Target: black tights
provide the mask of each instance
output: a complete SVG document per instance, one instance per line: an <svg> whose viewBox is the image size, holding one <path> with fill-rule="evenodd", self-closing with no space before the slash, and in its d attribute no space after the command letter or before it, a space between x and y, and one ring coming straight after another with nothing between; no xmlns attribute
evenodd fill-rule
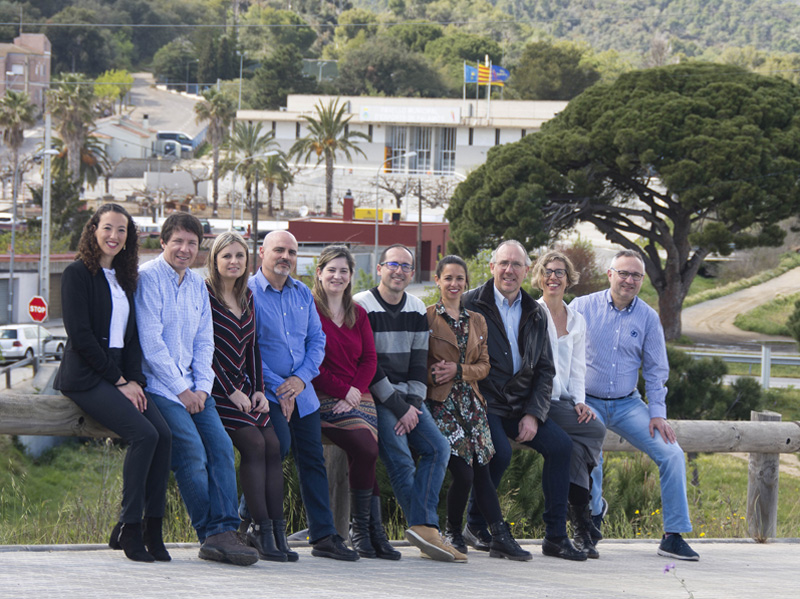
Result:
<svg viewBox="0 0 800 599"><path fill-rule="evenodd" d="M267 519L283 519L283 477L279 441L272 426L264 427L247 426L229 433L233 443L241 455L239 474L240 482L250 514L254 522L262 522Z"/></svg>
<svg viewBox="0 0 800 599"><path fill-rule="evenodd" d="M479 465L477 458L473 458L473 464L469 465L460 457L451 454L448 466L452 476L452 481L447 494L447 520L450 525L457 526L460 530L464 512L472 489L479 509L488 523L495 523L503 520L496 490L491 480L488 465Z"/></svg>

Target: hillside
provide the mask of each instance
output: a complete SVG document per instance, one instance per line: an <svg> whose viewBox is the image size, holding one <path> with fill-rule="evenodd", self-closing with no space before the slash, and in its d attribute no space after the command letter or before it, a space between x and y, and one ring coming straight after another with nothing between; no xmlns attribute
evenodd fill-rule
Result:
<svg viewBox="0 0 800 599"><path fill-rule="evenodd" d="M710 49L714 55L726 47L752 46L758 49L775 52L800 52L800 3L796 0L488 0L494 7L514 18L514 26L526 26L538 34L563 39L587 41L597 52L612 49L622 52L645 53L655 36L666 36L672 43L672 50L691 56L700 56ZM449 14L448 8L457 6L467 12L460 15L469 21L473 8L482 2L467 3L456 0L436 0L432 2L407 0L406 7L416 7L416 14L436 21L436 16ZM396 3L389 0L354 0L353 5L383 10ZM495 21L493 26L502 32L503 26Z"/></svg>

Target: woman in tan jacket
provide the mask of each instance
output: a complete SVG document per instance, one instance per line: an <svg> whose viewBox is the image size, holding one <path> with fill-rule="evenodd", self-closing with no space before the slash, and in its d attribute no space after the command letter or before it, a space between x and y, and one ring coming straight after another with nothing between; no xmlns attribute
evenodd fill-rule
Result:
<svg viewBox="0 0 800 599"><path fill-rule="evenodd" d="M462 308L461 297L468 287L467 265L459 256L442 257L436 268L435 281L441 296L438 303L428 307L427 314L430 331L428 362L428 388L426 400L431 413L440 430L450 443L451 453L448 467L453 478L447 496L447 521L445 537L458 551L467 554L467 547L462 535L462 521L470 491L473 487L476 501L490 527L491 535L490 556L526 561L533 557L516 543L503 519L497 495L489 474L488 464L494 452L485 409L485 401L478 388L478 381L487 376L490 366L487 344L487 327L483 316Z"/></svg>

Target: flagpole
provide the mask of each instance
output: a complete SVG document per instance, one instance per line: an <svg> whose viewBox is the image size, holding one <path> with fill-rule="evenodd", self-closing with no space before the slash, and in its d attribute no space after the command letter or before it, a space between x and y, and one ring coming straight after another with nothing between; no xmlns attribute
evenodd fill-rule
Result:
<svg viewBox="0 0 800 599"><path fill-rule="evenodd" d="M486 65L489 69L489 76L487 84L487 124L491 117L491 81L492 77L491 72L491 62L489 59L488 55L486 55L485 60Z"/></svg>

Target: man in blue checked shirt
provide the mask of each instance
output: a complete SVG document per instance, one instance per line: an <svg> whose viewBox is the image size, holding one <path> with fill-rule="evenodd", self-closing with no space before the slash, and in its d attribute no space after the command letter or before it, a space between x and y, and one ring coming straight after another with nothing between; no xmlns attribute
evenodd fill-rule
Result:
<svg viewBox="0 0 800 599"><path fill-rule="evenodd" d="M329 504L328 481L324 461L321 436L320 404L311 382L319 373L325 350L325 337L311 292L306 285L290 276L296 267L298 244L293 235L285 231L273 231L266 236L258 253L263 265L247 284L253 293L266 396L274 406L270 411L270 418L281 446L281 454L284 458L291 447L298 472L302 498L306 512L313 555L347 561L359 560L359 554L346 547L336 530Z"/></svg>
<svg viewBox="0 0 800 599"><path fill-rule="evenodd" d="M577 298L569 305L584 316L587 324L586 371L586 401L607 427L650 456L658 464L661 486L664 533L658 551L659 555L683 560L698 561L699 556L680 535L692 531L686 491L685 456L666 417L666 384L669 368L663 330L656 311L637 297L645 274L644 263L638 251L622 250L615 255L607 272L611 289ZM597 525L602 519L602 464L593 470L592 512ZM638 374L641 367L648 404L644 403L637 389Z"/></svg>
<svg viewBox="0 0 800 599"><path fill-rule="evenodd" d="M245 546L235 532L238 526L235 465L232 443L221 422L211 393L214 376L212 368L214 345L211 311L206 285L201 277L189 270L198 253L203 231L200 221L189 213L175 213L166 218L161 231L162 254L142 266L135 298L138 327L143 356L143 371L147 380L147 396L158 408L172 431L172 467L184 502L201 544L199 558L248 566L259 560L256 549Z"/></svg>

